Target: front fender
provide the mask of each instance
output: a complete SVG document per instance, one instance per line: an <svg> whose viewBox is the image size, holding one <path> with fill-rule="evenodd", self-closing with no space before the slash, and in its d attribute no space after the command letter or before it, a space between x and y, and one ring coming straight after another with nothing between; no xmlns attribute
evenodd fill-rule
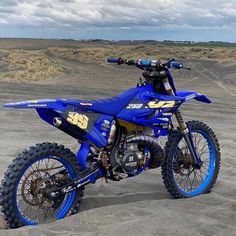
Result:
<svg viewBox="0 0 236 236"><path fill-rule="evenodd" d="M176 96L183 97L185 101L187 101L191 99L194 99L201 102L207 103L211 103L211 100L206 96L202 94L195 91L177 91L176 94Z"/></svg>

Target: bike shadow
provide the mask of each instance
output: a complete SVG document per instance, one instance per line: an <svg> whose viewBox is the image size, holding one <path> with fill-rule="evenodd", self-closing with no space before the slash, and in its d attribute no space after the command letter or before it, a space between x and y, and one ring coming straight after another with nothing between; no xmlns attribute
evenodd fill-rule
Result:
<svg viewBox="0 0 236 236"><path fill-rule="evenodd" d="M149 190L151 186L153 190L147 191L147 187L143 189L141 183L138 189L138 186L129 188L129 186L123 186L124 190L122 190L122 184L116 187L121 188L120 191L111 187L112 183L106 186L102 185L96 188L92 188L95 186L89 186L88 195L85 189L85 195L82 201L81 207L80 208L80 212L90 210L96 208L122 204L132 203L150 200L158 200L171 199L170 195L167 192L162 184L149 184Z"/></svg>

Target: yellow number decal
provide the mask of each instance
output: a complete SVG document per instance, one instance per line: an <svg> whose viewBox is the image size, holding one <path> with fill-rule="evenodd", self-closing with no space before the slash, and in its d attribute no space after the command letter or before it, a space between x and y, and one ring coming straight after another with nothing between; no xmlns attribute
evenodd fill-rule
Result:
<svg viewBox="0 0 236 236"><path fill-rule="evenodd" d="M77 126L82 129L86 129L88 127L88 123L89 119L86 115L80 114L76 112L69 112L68 114L67 121L72 124Z"/></svg>

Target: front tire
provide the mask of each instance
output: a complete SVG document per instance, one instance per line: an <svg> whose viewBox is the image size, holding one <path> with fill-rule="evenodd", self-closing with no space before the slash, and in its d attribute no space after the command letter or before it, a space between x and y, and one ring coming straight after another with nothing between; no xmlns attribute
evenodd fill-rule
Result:
<svg viewBox="0 0 236 236"><path fill-rule="evenodd" d="M170 132L165 149L165 160L162 166L162 176L164 184L171 197L174 198L193 197L205 193L209 193L215 184L219 171L221 158L220 149L218 141L212 129L202 122L196 121L188 121L187 125L192 134L195 147L203 163L202 167L199 170L193 165L191 156L183 137L179 129Z"/></svg>
<svg viewBox="0 0 236 236"><path fill-rule="evenodd" d="M54 199L50 199L47 194L48 191L55 186L59 186L76 177L81 171L75 155L68 149L61 145L54 143L42 143L28 149L19 154L10 165L3 178L2 183L0 197L0 203L7 222L10 228L17 228L26 225L35 225L39 223L45 223L64 218L67 215L76 213L78 211L83 193L83 189L77 189L65 195L61 195L60 198Z"/></svg>

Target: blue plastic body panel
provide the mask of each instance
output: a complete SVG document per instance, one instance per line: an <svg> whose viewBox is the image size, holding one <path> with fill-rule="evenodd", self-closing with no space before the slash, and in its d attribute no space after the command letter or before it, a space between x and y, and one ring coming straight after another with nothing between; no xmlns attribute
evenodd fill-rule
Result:
<svg viewBox="0 0 236 236"><path fill-rule="evenodd" d="M180 91L176 92L176 96L168 96L159 94L154 92L153 88L149 83L144 86L131 88L115 97L105 99L93 100L54 99L35 100L5 104L4 107L11 108L27 109L32 108L36 109L40 117L47 122L52 125L54 117L62 117L61 114L67 110L68 106L72 106L76 107L76 112L80 112L86 114L92 112L100 115L99 119L94 122L93 127L86 135L85 138L99 147L106 147L109 134L111 123L113 119L119 119L154 129L156 136L168 134L168 126L171 120L173 113L185 102L191 99L207 103L211 102L209 98L195 91ZM175 105L171 107L164 105L157 108L149 106L150 101L156 101L164 103L174 103ZM72 130L70 135L76 138L76 134ZM104 130L104 122L108 124L108 128Z"/></svg>
<svg viewBox="0 0 236 236"><path fill-rule="evenodd" d="M206 96L195 91L180 91L176 92L176 95L180 97L183 97L185 102L186 101L187 101L191 99L194 99L201 102L207 103L211 103L211 100Z"/></svg>
<svg viewBox="0 0 236 236"><path fill-rule="evenodd" d="M108 115L102 115L94 124L94 125L92 129L85 137L97 146L99 147L103 147L107 145L107 142L110 131L111 126L113 118L112 116ZM104 125L105 123L106 127Z"/></svg>
<svg viewBox="0 0 236 236"><path fill-rule="evenodd" d="M63 111L65 110L67 105L63 101L65 100L63 99L44 99L40 100L34 100L18 102L10 103L5 104L3 107L7 108L24 109L28 109L32 108L36 109L39 108L43 108L57 110Z"/></svg>
<svg viewBox="0 0 236 236"><path fill-rule="evenodd" d="M139 90L135 87L127 90L117 96L108 98L95 100L72 100L70 99L66 100L66 103L69 104L83 108L83 109L95 111L101 113L108 114L113 116L119 113L129 102L132 99L138 94Z"/></svg>

